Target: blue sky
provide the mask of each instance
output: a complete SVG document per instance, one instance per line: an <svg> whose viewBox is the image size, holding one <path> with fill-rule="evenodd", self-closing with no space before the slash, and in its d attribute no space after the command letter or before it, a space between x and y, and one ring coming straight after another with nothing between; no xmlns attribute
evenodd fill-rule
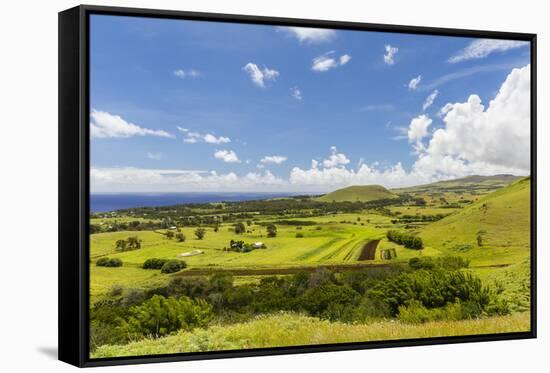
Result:
<svg viewBox="0 0 550 373"><path fill-rule="evenodd" d="M376 183L390 187L414 184L475 173L488 174L498 172L525 173L528 168L524 153L528 142L525 138L526 112L510 120L500 107L525 107L525 87L530 58L528 44L511 41L334 30L297 29L255 25L93 15L91 19L91 152L92 192L148 191L267 191L322 192L346 185ZM503 133L504 140L517 143L520 159L506 159L506 153L514 149L501 149L481 123L487 122ZM477 149L469 149L473 140L461 135L480 130ZM504 86L518 94L497 97ZM461 117L464 107L468 106L467 124ZM505 104L489 108L491 99ZM479 154L478 148L487 148L486 154ZM480 100L470 100L472 94Z"/></svg>

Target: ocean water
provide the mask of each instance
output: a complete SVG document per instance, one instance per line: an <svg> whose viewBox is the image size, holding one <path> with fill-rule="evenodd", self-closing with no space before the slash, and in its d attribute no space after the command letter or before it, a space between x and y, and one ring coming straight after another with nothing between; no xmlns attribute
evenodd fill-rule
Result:
<svg viewBox="0 0 550 373"><path fill-rule="evenodd" d="M166 206L190 203L203 203L229 201L241 201L265 199L283 197L291 195L282 193L203 193L195 192L193 193L108 193L91 194L90 199L90 208L91 212L107 212L122 209L141 207Z"/></svg>

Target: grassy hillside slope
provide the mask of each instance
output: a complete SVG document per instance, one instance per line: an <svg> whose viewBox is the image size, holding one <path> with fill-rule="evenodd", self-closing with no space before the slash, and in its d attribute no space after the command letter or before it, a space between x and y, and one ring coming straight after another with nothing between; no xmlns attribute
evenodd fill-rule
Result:
<svg viewBox="0 0 550 373"><path fill-rule="evenodd" d="M269 348L285 346L312 345L335 343L357 342L450 336L528 331L530 327L529 313L519 313L507 316L459 321L440 321L414 325L391 321L384 321L367 324L346 324L293 314L282 313L268 316L260 316L249 322L227 326L215 326L190 332L180 332L172 336L156 339L147 339L120 346L101 346L92 354L92 358L99 358L158 354L258 348Z"/></svg>
<svg viewBox="0 0 550 373"><path fill-rule="evenodd" d="M326 202L330 202L334 201L338 202L351 201L351 202L358 201L366 202L369 201L397 197L396 195L380 185L357 185L339 189L318 198L319 201Z"/></svg>
<svg viewBox="0 0 550 373"><path fill-rule="evenodd" d="M522 178L521 176L507 175L498 175L486 176L473 175L456 179L440 181L434 183L403 188L392 189L392 192L401 193L412 193L426 191L436 192L435 191L461 190L469 188L474 189L481 190L485 189L489 190L502 188Z"/></svg>
<svg viewBox="0 0 550 373"><path fill-rule="evenodd" d="M473 265L486 265L513 264L529 256L530 244L530 178L524 178L481 198L476 202L441 220L429 225L420 232L420 236L424 241L426 246L436 248L450 254L463 254L471 259ZM478 235L481 239L478 244Z"/></svg>

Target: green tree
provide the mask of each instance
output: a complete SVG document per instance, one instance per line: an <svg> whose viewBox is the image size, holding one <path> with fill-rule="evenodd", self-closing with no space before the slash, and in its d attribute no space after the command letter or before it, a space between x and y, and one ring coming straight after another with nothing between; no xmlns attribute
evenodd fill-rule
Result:
<svg viewBox="0 0 550 373"><path fill-rule="evenodd" d="M205 327L211 319L213 315L211 306L203 300L193 300L185 296L183 296L178 299L171 297L166 298L160 295L155 295L140 305L131 307L129 312L130 314L126 327L129 333L138 336L151 336L155 338L163 336L181 329L186 330L190 330L196 327Z"/></svg>
<svg viewBox="0 0 550 373"><path fill-rule="evenodd" d="M127 245L128 249L132 250L141 248L141 240L136 236L132 236L127 238Z"/></svg>
<svg viewBox="0 0 550 373"><path fill-rule="evenodd" d="M154 258L150 258L145 261L142 267L144 269L161 269L168 260L166 259Z"/></svg>
<svg viewBox="0 0 550 373"><path fill-rule="evenodd" d="M175 237L176 241L181 242L185 242L186 238L186 237L183 233L179 232L175 234Z"/></svg>
<svg viewBox="0 0 550 373"><path fill-rule="evenodd" d="M168 261L167 261L162 265L161 272L166 274L173 273L177 272L187 267L187 266L186 262L179 260L170 260Z"/></svg>
<svg viewBox="0 0 550 373"><path fill-rule="evenodd" d="M267 232L267 236L270 237L276 237L277 233L277 227L273 224L268 224L266 228Z"/></svg>
<svg viewBox="0 0 550 373"><path fill-rule="evenodd" d="M206 234L206 230L203 228L197 228L194 232L194 233L197 238L197 239L202 240L205 236Z"/></svg>
<svg viewBox="0 0 550 373"><path fill-rule="evenodd" d="M242 222L238 222L240 223L235 224L234 230L236 234L241 234L245 232L246 230L245 226Z"/></svg>
<svg viewBox="0 0 550 373"><path fill-rule="evenodd" d="M121 251L125 251L127 247L127 243L126 240L122 239L120 239L116 241L116 250Z"/></svg>

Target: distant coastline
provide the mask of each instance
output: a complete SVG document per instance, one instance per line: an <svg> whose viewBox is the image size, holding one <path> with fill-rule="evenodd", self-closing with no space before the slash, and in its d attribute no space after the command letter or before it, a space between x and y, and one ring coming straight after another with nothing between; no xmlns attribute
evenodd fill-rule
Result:
<svg viewBox="0 0 550 373"><path fill-rule="evenodd" d="M241 201L276 198L285 197L304 193L261 193L257 192L245 193L220 193L212 192L208 193L194 192L187 192L183 193L98 193L90 195L90 210L92 213L103 212L108 212L123 209L142 207L167 206L190 203L203 203L229 201Z"/></svg>

